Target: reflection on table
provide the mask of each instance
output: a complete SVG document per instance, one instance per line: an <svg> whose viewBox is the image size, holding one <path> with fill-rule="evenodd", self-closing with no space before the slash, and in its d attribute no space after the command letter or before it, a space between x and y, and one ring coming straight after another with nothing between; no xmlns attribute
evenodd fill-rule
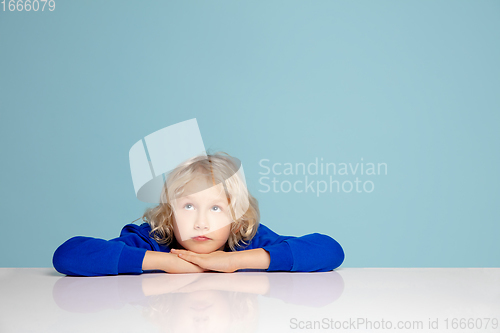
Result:
<svg viewBox="0 0 500 333"><path fill-rule="evenodd" d="M297 328L309 325L355 321L361 319L372 322L389 321L396 325L398 321L420 322L424 329L405 329L404 332L444 331L445 319L450 323L455 318L477 319L481 318L500 319L500 268L342 268L331 272L311 273L247 272L225 273L175 274L158 273L97 277L65 277L50 268L0 268L0 333L21 332L135 332L296 332L333 331L329 329L310 330ZM355 329L335 329L336 332L367 332L375 330L363 327ZM480 329L482 333L499 332L491 326ZM428 329L428 323L439 321L439 329ZM397 332L394 328L390 330L377 329L376 332Z"/></svg>
<svg viewBox="0 0 500 333"><path fill-rule="evenodd" d="M312 307L322 307L331 303L338 299L342 293L344 286L342 276L335 271L325 273L299 273L295 274L285 273L243 273L233 274L215 273L193 274L145 274L136 276L84 277L63 277L56 282L53 289L53 296L56 303L60 308L71 312L84 313L93 313L109 309L121 309L127 304L142 307L143 316L164 332L257 332L259 313L258 295L276 298L288 303Z"/></svg>

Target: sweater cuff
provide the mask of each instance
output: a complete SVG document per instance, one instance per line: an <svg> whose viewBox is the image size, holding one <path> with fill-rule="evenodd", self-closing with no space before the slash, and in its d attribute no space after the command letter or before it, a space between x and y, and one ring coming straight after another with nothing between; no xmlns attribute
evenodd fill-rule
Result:
<svg viewBox="0 0 500 333"><path fill-rule="evenodd" d="M277 244L261 247L265 250L270 253L270 265L266 271L291 271L293 266L293 258L290 246L286 241Z"/></svg>
<svg viewBox="0 0 500 333"><path fill-rule="evenodd" d="M125 245L122 250L120 256L118 264L118 273L135 273L142 274L142 265L145 254L147 250L145 249L133 247Z"/></svg>

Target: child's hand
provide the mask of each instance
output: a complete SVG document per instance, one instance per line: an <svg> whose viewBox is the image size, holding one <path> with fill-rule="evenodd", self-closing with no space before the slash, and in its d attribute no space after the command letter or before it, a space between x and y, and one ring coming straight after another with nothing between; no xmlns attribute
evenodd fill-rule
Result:
<svg viewBox="0 0 500 333"><path fill-rule="evenodd" d="M236 259L236 252L225 252L220 250L207 254L200 254L187 250L182 250L172 249L170 253L176 254L180 258L196 265L207 270L217 271L222 272L233 272L238 269Z"/></svg>
<svg viewBox="0 0 500 333"><path fill-rule="evenodd" d="M162 270L168 273L198 273L206 271L206 269L199 266L188 261L180 259L176 254L171 253L167 253L155 251L146 251L143 261L142 270Z"/></svg>
<svg viewBox="0 0 500 333"><path fill-rule="evenodd" d="M170 273L199 273L207 271L207 269L206 269L186 260L182 260L181 258L174 256L174 261L169 264L167 269L164 269L165 272Z"/></svg>

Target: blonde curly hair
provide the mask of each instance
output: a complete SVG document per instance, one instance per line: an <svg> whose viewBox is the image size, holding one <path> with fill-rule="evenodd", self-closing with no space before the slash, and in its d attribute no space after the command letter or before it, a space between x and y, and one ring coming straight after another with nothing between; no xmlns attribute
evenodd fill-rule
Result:
<svg viewBox="0 0 500 333"><path fill-rule="evenodd" d="M182 163L168 175L162 190L159 206L146 209L141 219L151 226L150 237L160 244L171 245L175 239L173 222L174 216L172 202L183 194L185 185L199 175L204 175L215 185L219 183L223 183L233 221L227 244L233 252L239 247L246 246L255 235L259 226L260 216L258 202L248 191L245 184L241 178L236 176L239 169L239 161L225 152L216 152L211 154L195 156Z"/></svg>

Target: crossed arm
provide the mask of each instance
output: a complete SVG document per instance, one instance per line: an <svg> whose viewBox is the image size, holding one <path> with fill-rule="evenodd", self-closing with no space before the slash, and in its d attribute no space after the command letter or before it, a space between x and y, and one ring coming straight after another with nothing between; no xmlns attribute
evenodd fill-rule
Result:
<svg viewBox="0 0 500 333"><path fill-rule="evenodd" d="M170 253L151 251L146 251L143 261L142 270L162 270L168 273L193 273L209 271L229 272L233 272L240 269L267 269L270 264L270 256L268 252L260 247L255 249L231 252L217 251L207 254L200 254L186 250L180 250L172 249Z"/></svg>

